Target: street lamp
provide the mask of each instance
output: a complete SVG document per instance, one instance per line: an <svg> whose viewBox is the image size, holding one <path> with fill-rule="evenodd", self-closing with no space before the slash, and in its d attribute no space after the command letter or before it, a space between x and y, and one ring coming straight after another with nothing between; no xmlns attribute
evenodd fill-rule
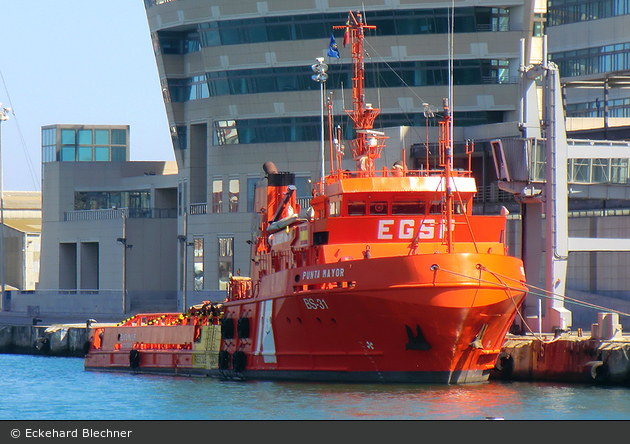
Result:
<svg viewBox="0 0 630 444"><path fill-rule="evenodd" d="M131 249L133 245L127 243L128 240L126 236L126 223L127 225L125 210L127 209L123 209L122 213L123 227L123 233L121 238L117 238L117 243L123 244L123 257L122 261L123 275L122 279L123 293L122 304L123 314L126 314L127 310L126 308L127 304L127 262L126 258L127 254L127 249Z"/></svg>
<svg viewBox="0 0 630 444"><path fill-rule="evenodd" d="M1 292L0 301L0 311L4 310L5 295L6 291L5 286L6 286L5 279L5 264L4 241L4 218L3 185L3 171L2 162L1 139L1 129L0 131L0 259L1 263L0 268L0 287ZM11 109L2 107L2 103L0 103L0 130L2 121L8 120Z"/></svg>
<svg viewBox="0 0 630 444"><path fill-rule="evenodd" d="M321 155L322 159L321 170L321 192L323 192L325 171L324 166L324 84L328 77L327 71L328 65L324 63L324 57L316 58L317 63L312 65L311 68L316 73L311 76L312 79L320 84L321 124Z"/></svg>

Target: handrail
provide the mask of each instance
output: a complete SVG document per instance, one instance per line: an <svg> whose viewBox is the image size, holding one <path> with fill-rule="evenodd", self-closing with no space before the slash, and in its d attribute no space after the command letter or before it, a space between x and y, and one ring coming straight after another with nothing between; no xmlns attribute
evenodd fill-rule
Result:
<svg viewBox="0 0 630 444"><path fill-rule="evenodd" d="M163 209L157 208L113 208L111 209L83 210L79 210L64 212L64 221L86 221L116 219L122 218L124 213L125 218L148 218L152 219L177 218L177 209L173 208L167 208Z"/></svg>

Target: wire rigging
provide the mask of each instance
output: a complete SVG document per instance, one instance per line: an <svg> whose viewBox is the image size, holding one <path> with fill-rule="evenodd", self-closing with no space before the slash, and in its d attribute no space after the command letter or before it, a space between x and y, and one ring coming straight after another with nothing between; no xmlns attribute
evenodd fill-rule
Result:
<svg viewBox="0 0 630 444"><path fill-rule="evenodd" d="M21 130L17 116L15 113L15 109L12 103L5 80L1 70L0 71L0 77L2 81L9 104L14 121L15 120L22 148L24 152L26 158L29 171L34 186L36 190L41 191L41 185L37 179L37 175L29 154L23 134Z"/></svg>

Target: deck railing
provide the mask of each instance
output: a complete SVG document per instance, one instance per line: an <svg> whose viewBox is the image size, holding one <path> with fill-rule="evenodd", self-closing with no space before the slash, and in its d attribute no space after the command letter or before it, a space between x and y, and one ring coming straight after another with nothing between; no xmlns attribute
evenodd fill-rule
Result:
<svg viewBox="0 0 630 444"><path fill-rule="evenodd" d="M86 210L81 210L66 212L64 214L64 221L90 221L99 220L118 219L122 218L124 213L126 218L147 218L154 219L177 218L177 209L171 208L164 209L152 208L148 209L138 208L121 208L115 209Z"/></svg>

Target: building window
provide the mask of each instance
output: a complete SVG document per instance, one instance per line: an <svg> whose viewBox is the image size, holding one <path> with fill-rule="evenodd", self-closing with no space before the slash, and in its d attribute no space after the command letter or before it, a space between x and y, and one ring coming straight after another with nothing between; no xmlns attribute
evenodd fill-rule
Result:
<svg viewBox="0 0 630 444"><path fill-rule="evenodd" d="M76 143L75 136L75 130L63 129L61 132L61 143L65 145L73 145Z"/></svg>
<svg viewBox="0 0 630 444"><path fill-rule="evenodd" d="M82 129L83 130L78 130L78 144L81 145L92 145L93 142L92 137L92 130L88 130Z"/></svg>
<svg viewBox="0 0 630 444"><path fill-rule="evenodd" d="M255 189L256 185L260 180L260 178L247 178L247 211L251 213L255 212L254 204L255 196Z"/></svg>
<svg viewBox="0 0 630 444"><path fill-rule="evenodd" d="M220 236L218 239L219 244L218 261L219 290L227 290L230 278L233 272L234 262L233 248L234 240L233 236Z"/></svg>
<svg viewBox="0 0 630 444"><path fill-rule="evenodd" d="M111 132L111 141L112 145L126 145L127 143L127 135L125 130L116 129L112 129Z"/></svg>
<svg viewBox="0 0 630 444"><path fill-rule="evenodd" d="M214 126L213 135L213 145L226 145L239 144L238 131L236 127L236 122L233 120L221 120L219 121L214 121L213 126Z"/></svg>
<svg viewBox="0 0 630 444"><path fill-rule="evenodd" d="M229 212L238 212L239 192L240 185L238 178L231 178L229 181Z"/></svg>
<svg viewBox="0 0 630 444"><path fill-rule="evenodd" d="M111 149L111 160L114 161L125 161L127 160L126 155L126 147L124 146L112 146Z"/></svg>
<svg viewBox="0 0 630 444"><path fill-rule="evenodd" d="M223 197L223 184L222 179L214 179L213 182L212 206L212 213L222 213Z"/></svg>
<svg viewBox="0 0 630 444"><path fill-rule="evenodd" d="M203 290L204 286L204 239L201 237L193 237L194 251L194 290L197 291Z"/></svg>
<svg viewBox="0 0 630 444"><path fill-rule="evenodd" d="M611 71L624 71L630 69L630 43L620 43L613 45L607 45L599 47L594 47L551 54L551 60L558 65L561 77L567 77L587 75L600 74Z"/></svg>
<svg viewBox="0 0 630 444"><path fill-rule="evenodd" d="M97 145L110 145L109 130L100 130L98 129L94 131L94 143Z"/></svg>
<svg viewBox="0 0 630 444"><path fill-rule="evenodd" d="M150 191L105 191L99 192L97 191L83 192L76 191L74 197L74 211L89 210L98 210L114 208L130 208L129 217L143 217L150 214L150 209L151 195Z"/></svg>
<svg viewBox="0 0 630 444"><path fill-rule="evenodd" d="M260 43L278 41L295 41L319 38L348 16L343 13L332 12L324 14L320 13L289 16L285 17L267 17L214 21L198 24L198 39L200 47L208 47L226 45ZM369 12L366 16L366 23L376 25L378 36L398 35L439 34L448 33L449 11L445 8L425 8L421 9L399 9ZM455 10L454 29L455 33L482 31L506 31L510 28L504 23L509 17L509 9L481 7L460 7ZM182 51L186 37L181 35L173 51ZM496 23L491 20L496 18L504 19Z"/></svg>
<svg viewBox="0 0 630 444"><path fill-rule="evenodd" d="M56 161L56 128L47 128L42 130L42 162L51 162Z"/></svg>
<svg viewBox="0 0 630 444"><path fill-rule="evenodd" d="M94 150L94 160L97 161L108 161L110 160L109 155L109 147L105 146L96 146Z"/></svg>
<svg viewBox="0 0 630 444"><path fill-rule="evenodd" d="M61 161L75 161L75 150L76 152L75 146L62 146L61 151Z"/></svg>
<svg viewBox="0 0 630 444"><path fill-rule="evenodd" d="M78 161L93 161L93 156L92 147L90 146L79 146L78 149Z"/></svg>

